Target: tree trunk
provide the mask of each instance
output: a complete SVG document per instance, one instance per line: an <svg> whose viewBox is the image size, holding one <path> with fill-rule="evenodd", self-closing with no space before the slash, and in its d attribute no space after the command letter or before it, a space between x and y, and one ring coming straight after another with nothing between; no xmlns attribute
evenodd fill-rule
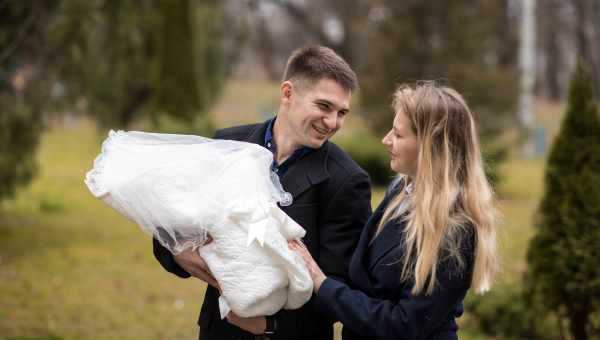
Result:
<svg viewBox="0 0 600 340"><path fill-rule="evenodd" d="M522 11L519 57L521 73L520 89L519 118L522 130L525 134L525 140L523 144L523 152L525 156L531 156L535 153L534 146L533 130L535 126L534 97L535 91L536 67L535 58L535 12L536 0L522 0Z"/></svg>
<svg viewBox="0 0 600 340"><path fill-rule="evenodd" d="M553 100L561 100L561 94L560 79L559 79L561 60L562 55L558 40L559 36L559 32L556 28L560 27L559 22L559 17L557 14L558 9L556 5L556 0L541 1L539 14L539 18L544 22L540 26L541 30L540 34L542 37L542 48L545 55L544 76L543 86L545 86L548 97Z"/></svg>
<svg viewBox="0 0 600 340"><path fill-rule="evenodd" d="M590 12L591 46L591 50L596 52L595 53L591 53L591 57L593 65L593 76L595 99L600 100L600 32L600 1L593 1L590 8Z"/></svg>
<svg viewBox="0 0 600 340"><path fill-rule="evenodd" d="M135 118L136 114L139 110L148 100L152 92L150 86L142 86L134 91L134 93L129 97L127 102L123 106L119 112L118 118L120 125L124 128L128 128Z"/></svg>
<svg viewBox="0 0 600 340"><path fill-rule="evenodd" d="M600 81L600 72L597 68L592 51L595 46L593 37L589 37L588 38L591 24L589 18L591 15L593 18L593 7L597 7L598 5L590 6L595 0L590 3L586 0L573 0L573 6L575 13L575 38L578 57L583 60L588 73L591 78L595 96L596 98L600 97L600 91L598 82Z"/></svg>
<svg viewBox="0 0 600 340"><path fill-rule="evenodd" d="M588 338L586 327L588 323L589 319L589 313L586 307L574 307L572 308L568 308L569 318L569 328L574 340L587 340Z"/></svg>

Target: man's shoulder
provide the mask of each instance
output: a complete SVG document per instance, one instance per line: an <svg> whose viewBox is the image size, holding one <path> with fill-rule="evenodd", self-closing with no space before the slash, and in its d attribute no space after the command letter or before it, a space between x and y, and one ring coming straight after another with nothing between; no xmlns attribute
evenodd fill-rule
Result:
<svg viewBox="0 0 600 340"><path fill-rule="evenodd" d="M219 139L238 140L245 140L257 129L261 127L261 122L256 124L252 124L236 126L220 129L215 132L215 138Z"/></svg>
<svg viewBox="0 0 600 340"><path fill-rule="evenodd" d="M342 174L346 176L353 176L359 174L366 176L368 176L365 170L360 167L349 155L338 146L334 143L330 141L328 144L328 155L327 168L331 175L338 175Z"/></svg>

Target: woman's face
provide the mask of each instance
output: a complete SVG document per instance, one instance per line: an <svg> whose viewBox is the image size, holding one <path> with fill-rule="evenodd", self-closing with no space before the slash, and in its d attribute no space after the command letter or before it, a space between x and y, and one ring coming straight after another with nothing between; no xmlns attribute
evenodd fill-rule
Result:
<svg viewBox="0 0 600 340"><path fill-rule="evenodd" d="M383 139L382 142L387 147L390 158L390 166L393 171L414 178L417 169L418 147L418 142L415 133L412 131L409 119L404 112L397 112L393 123L393 127Z"/></svg>

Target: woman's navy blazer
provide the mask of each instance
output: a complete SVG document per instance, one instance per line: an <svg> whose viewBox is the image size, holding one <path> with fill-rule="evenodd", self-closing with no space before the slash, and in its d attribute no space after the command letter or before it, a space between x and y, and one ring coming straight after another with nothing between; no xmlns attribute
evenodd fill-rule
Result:
<svg viewBox="0 0 600 340"><path fill-rule="evenodd" d="M351 260L349 269L350 285L346 284L331 278L325 280L318 291L316 302L319 310L342 322L344 340L365 339L457 339L457 326L454 320L463 313L462 302L470 285L473 262L474 239L471 230L463 239L460 250L465 259L464 264L460 269L455 261L447 260L447 252L440 253L442 259L437 268L437 282L431 295L420 294L416 296L411 294L412 282L400 282L403 250L403 233L406 223L402 218L390 220L372 243L368 244L390 199L400 185L390 191L368 221L361 235L360 240Z"/></svg>

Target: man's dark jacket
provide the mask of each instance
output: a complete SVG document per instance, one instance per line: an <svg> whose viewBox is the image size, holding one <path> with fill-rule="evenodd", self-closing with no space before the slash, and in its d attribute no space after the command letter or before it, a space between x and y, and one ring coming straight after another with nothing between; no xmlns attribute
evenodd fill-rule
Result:
<svg viewBox="0 0 600 340"><path fill-rule="evenodd" d="M310 152L294 162L281 179L284 189L293 195L293 204L281 209L306 230L306 235L303 240L310 252L326 275L342 281L347 281L349 262L359 239L362 229L371 213L370 197L371 193L369 177L349 156L333 143L325 142L320 148ZM298 310L282 310L275 314L277 332L271 339L333 339L332 323L335 321L325 317L314 308L314 297L306 304ZM253 335L234 326L220 318L218 303L219 293L215 288L208 286L198 322L200 329L200 340L254 339ZM229 128L218 131L214 138L250 142L264 146L264 137L268 122L260 124L250 125ZM166 270L182 278L191 276L174 261L171 253L154 239L154 255Z"/></svg>

